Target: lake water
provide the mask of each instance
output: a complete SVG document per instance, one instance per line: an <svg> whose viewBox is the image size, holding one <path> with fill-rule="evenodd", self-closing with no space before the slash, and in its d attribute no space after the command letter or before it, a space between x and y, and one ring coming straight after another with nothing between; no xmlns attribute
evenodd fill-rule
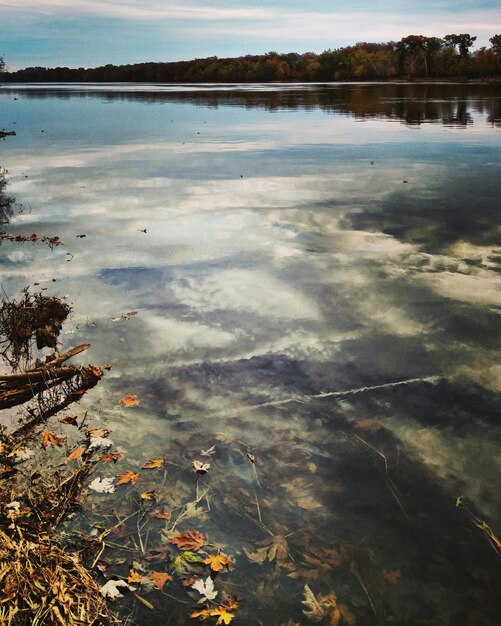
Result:
<svg viewBox="0 0 501 626"><path fill-rule="evenodd" d="M135 85L4 86L0 91L1 126L18 134L0 143L0 165L8 171L8 191L20 203L7 228L11 234L59 236L65 246L4 242L1 246L1 286L6 297L17 298L25 286L68 298L73 310L60 336L65 348L88 340L93 345L80 362L113 365L98 386L85 396L75 412L110 430L115 447L126 455L117 465L99 465L96 476L115 476L124 469L142 472L137 488L126 484L109 496L92 493L65 531L109 528L138 509L138 491L155 489L159 507L172 513L169 521L123 524L102 557L110 572L127 577L129 565L173 573L172 561L149 563L141 553L166 544L179 531L198 530L230 557L230 570L215 577L220 599L231 593L244 600L234 624L276 626L311 623L303 612L304 584L316 595L336 594L344 625L499 625L500 556L478 523L484 520L498 535L501 530L500 328L501 298L501 89L500 85L406 84L169 86ZM131 612L128 625L198 624L190 615L199 596L176 576L162 591L140 590L153 609L129 596L116 604ZM168 471L140 470L146 460L165 457ZM194 475L193 459L212 464L207 474ZM118 400L136 394L140 404L124 409ZM331 605L322 624L339 623ZM58 432L76 438L56 420ZM151 512L143 502L145 522Z"/></svg>

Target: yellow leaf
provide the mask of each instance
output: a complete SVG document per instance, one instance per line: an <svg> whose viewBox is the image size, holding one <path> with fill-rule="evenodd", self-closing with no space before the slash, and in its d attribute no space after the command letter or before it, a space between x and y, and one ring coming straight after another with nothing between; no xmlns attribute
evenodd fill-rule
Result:
<svg viewBox="0 0 501 626"><path fill-rule="evenodd" d="M141 477L140 474L135 473L131 471L128 471L120 473L118 477L119 479L116 484L117 485L131 483L131 484L135 484L139 481Z"/></svg>
<svg viewBox="0 0 501 626"><path fill-rule="evenodd" d="M67 457L67 461L71 461L81 457L85 451L86 450L82 447L76 447Z"/></svg>
<svg viewBox="0 0 501 626"><path fill-rule="evenodd" d="M141 583L142 577L140 573L135 571L131 567L130 571L128 579L127 577L127 582L130 583Z"/></svg>
<svg viewBox="0 0 501 626"><path fill-rule="evenodd" d="M207 609L202 609L202 610L194 612L189 616L192 618L198 618L201 620L199 621L204 621L210 617L211 615L211 611Z"/></svg>
<svg viewBox="0 0 501 626"><path fill-rule="evenodd" d="M144 491L146 492L142 492L140 495L141 500L148 501L156 501L156 497L155 496L154 491Z"/></svg>
<svg viewBox="0 0 501 626"><path fill-rule="evenodd" d="M157 572L153 571L148 574L148 576L153 583L155 588L158 590L162 589L166 582L173 580L173 578L170 574L162 572Z"/></svg>
<svg viewBox="0 0 501 626"><path fill-rule="evenodd" d="M218 619L216 623L216 626L223 624L226 625L230 624L234 617L234 614L230 613L224 608L220 607L211 611L211 616L218 616Z"/></svg>
<svg viewBox="0 0 501 626"><path fill-rule="evenodd" d="M139 404L139 400L136 395L127 395L129 396L125 396L120 400L120 404L125 407L131 407L136 405Z"/></svg>
<svg viewBox="0 0 501 626"><path fill-rule="evenodd" d="M160 458L156 459L154 459L149 461L142 466L143 469L152 469L165 467L165 460Z"/></svg>
<svg viewBox="0 0 501 626"><path fill-rule="evenodd" d="M219 554L217 555L210 555L202 562L206 565L210 565L210 570L217 572L221 571L224 567L228 567L229 561L228 557L223 554Z"/></svg>
<svg viewBox="0 0 501 626"><path fill-rule="evenodd" d="M41 433L42 440L41 444L44 449L51 446L60 446L64 443L65 439L57 436L54 432L50 431L45 431Z"/></svg>

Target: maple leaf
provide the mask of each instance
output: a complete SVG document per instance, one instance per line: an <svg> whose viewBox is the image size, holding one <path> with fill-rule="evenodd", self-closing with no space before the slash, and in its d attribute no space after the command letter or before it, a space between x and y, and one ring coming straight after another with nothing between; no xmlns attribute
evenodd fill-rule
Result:
<svg viewBox="0 0 501 626"><path fill-rule="evenodd" d="M195 472L199 474L203 474L207 473L210 468L210 464L208 463L203 463L197 460L193 460L192 463L192 467L194 468Z"/></svg>
<svg viewBox="0 0 501 626"><path fill-rule="evenodd" d="M216 623L216 626L223 624L226 625L230 624L235 616L231 613L227 611L224 607L220 607L211 610L211 616L218 616L218 619Z"/></svg>
<svg viewBox="0 0 501 626"><path fill-rule="evenodd" d="M202 562L206 565L210 565L210 570L217 572L221 571L223 568L228 567L229 561L228 557L223 554L219 554L217 555L210 555Z"/></svg>
<svg viewBox="0 0 501 626"><path fill-rule="evenodd" d="M90 439L90 443L87 449L88 452L102 448L104 451L110 448L115 444L109 439L101 437L95 437Z"/></svg>
<svg viewBox="0 0 501 626"><path fill-rule="evenodd" d="M115 490L115 486L113 483L114 478L110 477L101 479L100 477L96 477L89 485L89 489L90 489L99 493L113 493Z"/></svg>
<svg viewBox="0 0 501 626"><path fill-rule="evenodd" d="M125 471L121 473L120 473L118 477L119 479L116 484L118 485L130 483L132 484L136 484L140 479L141 478L140 474L130 471Z"/></svg>
<svg viewBox="0 0 501 626"><path fill-rule="evenodd" d="M239 609L241 605L241 601L238 599L236 595L229 595L224 602L219 605L219 608L224 608L228 611L234 610L238 610Z"/></svg>
<svg viewBox="0 0 501 626"><path fill-rule="evenodd" d="M60 446L64 443L65 439L59 437L52 431L45 431L41 433L41 440L42 438L41 445L45 449L50 446Z"/></svg>
<svg viewBox="0 0 501 626"><path fill-rule="evenodd" d="M170 519L171 515L171 513L167 511L163 510L159 511L158 511L153 514L152 517L158 519L162 519L166 520Z"/></svg>
<svg viewBox="0 0 501 626"><path fill-rule="evenodd" d="M315 596L309 586L305 584L304 589L304 593L305 599L301 602L306 606L303 610L304 615L311 621L316 622L320 622L324 618L326 614L326 610Z"/></svg>
<svg viewBox="0 0 501 626"><path fill-rule="evenodd" d="M125 581L121 580L110 580L102 586L99 591L104 598L108 597L112 599L115 599L119 597L123 597L118 588L122 587L132 591L136 588L129 586Z"/></svg>
<svg viewBox="0 0 501 626"><path fill-rule="evenodd" d="M156 501L154 490L152 491L146 491L141 493L140 496L141 500L146 501Z"/></svg>
<svg viewBox="0 0 501 626"><path fill-rule="evenodd" d="M165 467L165 460L160 458L156 459L153 459L149 461L142 466L142 469L150 469L161 468Z"/></svg>
<svg viewBox="0 0 501 626"><path fill-rule="evenodd" d="M190 617L193 618L198 618L201 620L199 621L204 621L210 617L211 617L211 610L207 609L201 609L200 611L196 611L191 614Z"/></svg>
<svg viewBox="0 0 501 626"><path fill-rule="evenodd" d="M62 418L59 419L59 422L65 424L69 424L73 425L78 426L77 421L77 417L76 415L74 416L66 416Z"/></svg>
<svg viewBox="0 0 501 626"><path fill-rule="evenodd" d="M204 546L206 540L205 536L198 531L194 530L190 530L185 533L181 533L181 534L171 539L170 542L174 544L179 548L183 550L193 550L197 551Z"/></svg>
<svg viewBox="0 0 501 626"><path fill-rule="evenodd" d="M124 397L120 400L120 404L125 407L131 407L136 405L139 404L139 400L136 395L128 395Z"/></svg>
<svg viewBox="0 0 501 626"><path fill-rule="evenodd" d="M214 589L214 581L209 575L205 580L205 581L201 579L197 580L191 587L200 593L202 597L198 602L201 603L208 601L214 600L218 593L218 591Z"/></svg>
<svg viewBox="0 0 501 626"><path fill-rule="evenodd" d="M161 572L152 571L148 574L148 578L153 582L155 589L160 590L162 589L166 582L174 580L170 574Z"/></svg>
<svg viewBox="0 0 501 626"><path fill-rule="evenodd" d="M100 460L105 463L109 463L111 462L115 463L125 457L123 453L118 451L113 451L115 452L108 452L104 454L100 457Z"/></svg>
<svg viewBox="0 0 501 626"><path fill-rule="evenodd" d="M82 447L76 447L67 457L67 461L71 461L81 457L85 451L86 450Z"/></svg>
<svg viewBox="0 0 501 626"><path fill-rule="evenodd" d="M127 580L128 583L141 583L142 577L140 573L131 568Z"/></svg>

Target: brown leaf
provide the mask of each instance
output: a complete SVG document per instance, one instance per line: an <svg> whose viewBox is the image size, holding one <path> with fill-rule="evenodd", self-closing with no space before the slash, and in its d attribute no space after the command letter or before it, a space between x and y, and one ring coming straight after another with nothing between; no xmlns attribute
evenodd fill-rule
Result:
<svg viewBox="0 0 501 626"><path fill-rule="evenodd" d="M110 431L106 429L102 428L95 428L91 429L86 429L85 432L86 436L91 439L98 438L103 438L107 437L110 433Z"/></svg>
<svg viewBox="0 0 501 626"><path fill-rule="evenodd" d="M111 462L115 463L123 458L124 458L124 454L122 452L116 451L112 451L114 452L108 452L104 454L100 457L100 460L105 463L109 463Z"/></svg>
<svg viewBox="0 0 501 626"><path fill-rule="evenodd" d="M66 461L71 461L81 457L85 451L85 448L81 447L76 447L67 457Z"/></svg>
<svg viewBox="0 0 501 626"><path fill-rule="evenodd" d="M128 583L141 583L142 577L140 573L131 568L127 580Z"/></svg>
<svg viewBox="0 0 501 626"><path fill-rule="evenodd" d="M78 426L77 422L77 418L78 416L74 415L76 416L67 416L59 419L59 423L60 422L64 424L68 424Z"/></svg>
<svg viewBox="0 0 501 626"><path fill-rule="evenodd" d="M139 400L136 395L128 395L124 397L120 400L120 404L125 407L131 407L136 405L139 404Z"/></svg>
<svg viewBox="0 0 501 626"><path fill-rule="evenodd" d="M383 576L385 580L394 585L396 585L400 582L401 574L400 570L383 570Z"/></svg>
<svg viewBox="0 0 501 626"><path fill-rule="evenodd" d="M103 364L103 369L108 370L106 371L110 371L112 369L112 365L108 363L107 362L104 366Z"/></svg>
<svg viewBox="0 0 501 626"><path fill-rule="evenodd" d="M198 531L194 530L190 530L185 533L180 534L169 541L182 550L186 550L190 551L192 550L196 551L203 547L206 540L205 536Z"/></svg>
<svg viewBox="0 0 501 626"><path fill-rule="evenodd" d="M252 552L244 547L243 550L249 560L256 563L263 564L267 557L268 551L268 547L264 547Z"/></svg>
<svg viewBox="0 0 501 626"><path fill-rule="evenodd" d="M170 519L171 515L171 513L167 511L163 510L159 511L158 511L153 514L152 517L158 519L162 519L166 520Z"/></svg>
<svg viewBox="0 0 501 626"><path fill-rule="evenodd" d="M160 458L156 459L153 459L149 461L142 466L142 469L150 469L161 468L165 467L165 460Z"/></svg>
<svg viewBox="0 0 501 626"><path fill-rule="evenodd" d="M153 581L154 587L158 590L162 589L166 582L174 580L170 574L162 572L157 572L153 571L148 574L149 579Z"/></svg>
<svg viewBox="0 0 501 626"><path fill-rule="evenodd" d="M41 440L42 438L41 444L44 449L51 446L62 446L65 440L66 439L58 437L53 431L45 431L41 433Z"/></svg>
<svg viewBox="0 0 501 626"><path fill-rule="evenodd" d="M206 565L209 565L211 570L215 572L219 572L224 568L228 568L229 561L228 557L223 554L219 554L217 555L210 555L202 562Z"/></svg>
<svg viewBox="0 0 501 626"><path fill-rule="evenodd" d="M151 562L161 562L165 561L169 558L171 551L165 547L154 549L148 552L144 555L145 559Z"/></svg>
<svg viewBox="0 0 501 626"><path fill-rule="evenodd" d="M89 367L90 372L97 378L101 378L103 375L103 373L101 369L95 366L91 365Z"/></svg>
<svg viewBox="0 0 501 626"><path fill-rule="evenodd" d="M131 484L135 484L139 481L141 477L140 474L130 471L126 471L121 473L120 473L118 477L119 479L116 484L117 485L131 483Z"/></svg>

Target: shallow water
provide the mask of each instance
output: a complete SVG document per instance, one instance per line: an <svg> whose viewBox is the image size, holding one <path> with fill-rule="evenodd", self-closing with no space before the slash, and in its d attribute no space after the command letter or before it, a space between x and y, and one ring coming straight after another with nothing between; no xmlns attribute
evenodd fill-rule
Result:
<svg viewBox="0 0 501 626"><path fill-rule="evenodd" d="M74 308L61 337L65 347L88 340L92 345L84 360L114 367L79 405L112 431L113 444L127 455L118 465L100 469L98 475L111 476L161 455L169 461L166 477L143 472L141 488L157 489L174 520L186 503L205 493L192 516L183 516L175 530L199 529L230 556L232 570L216 578L218 589L246 599L235 624L308 624L301 603L305 582L318 594L336 593L346 624L496 624L499 613L499 558L482 532L454 501L461 494L478 517L501 531L499 395L500 308L501 89L496 85L354 85L190 86L113 85L4 87L0 94L3 127L18 132L0 143L0 165L9 171L9 189L20 204L7 229L14 234L59 236L65 245L52 250L40 243L1 243L2 287L7 297L16 297L25 286L68 298ZM189 617L192 599L176 579L168 594L148 593L154 610L137 605L135 624L197 623ZM108 497L91 493L76 523L87 529L117 509L123 517L134 507L133 487ZM274 536L286 537L286 555L260 564L248 558ZM189 464L214 444L210 471L197 480ZM126 410L118 402L125 394L137 394L141 404ZM127 576L128 562L119 563L110 549L109 562ZM151 530L151 543L161 542L160 527Z"/></svg>

